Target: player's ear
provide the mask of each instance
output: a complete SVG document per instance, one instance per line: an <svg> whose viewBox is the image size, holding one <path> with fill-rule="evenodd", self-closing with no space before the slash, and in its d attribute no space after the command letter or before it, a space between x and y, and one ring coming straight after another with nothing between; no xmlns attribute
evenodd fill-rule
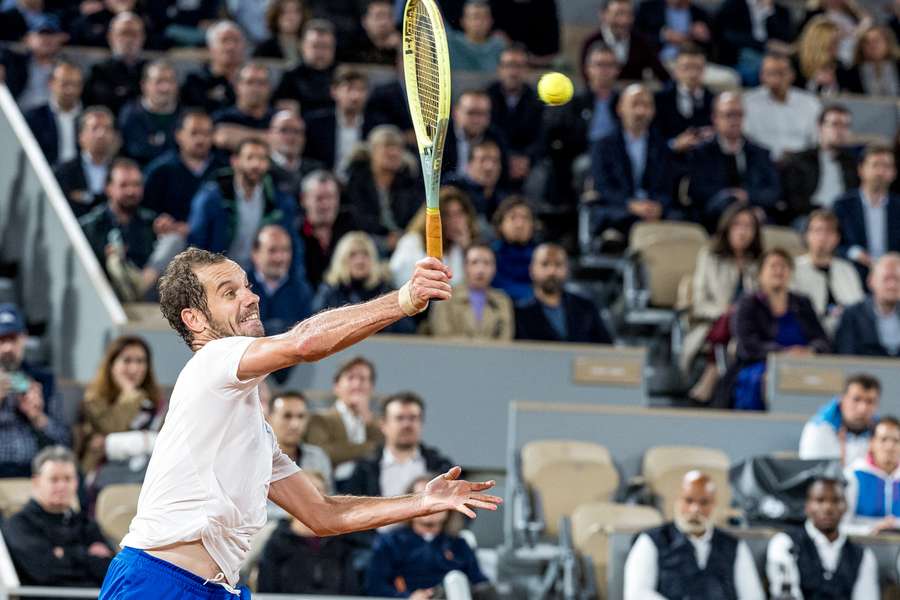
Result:
<svg viewBox="0 0 900 600"><path fill-rule="evenodd" d="M184 308L180 315L182 320L189 330L195 334L202 333L207 327L207 322L206 317L201 311L191 308Z"/></svg>

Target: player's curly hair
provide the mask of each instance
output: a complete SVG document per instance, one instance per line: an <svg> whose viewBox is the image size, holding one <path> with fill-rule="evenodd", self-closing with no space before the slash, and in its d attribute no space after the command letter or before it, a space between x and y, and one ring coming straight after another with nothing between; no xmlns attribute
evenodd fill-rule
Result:
<svg viewBox="0 0 900 600"><path fill-rule="evenodd" d="M195 272L196 268L218 263L228 260L225 255L191 247L175 256L169 264L159 282L160 310L172 328L179 334L189 347L193 348L193 335L181 318L182 309L189 308L200 310L207 318L211 318L204 288Z"/></svg>

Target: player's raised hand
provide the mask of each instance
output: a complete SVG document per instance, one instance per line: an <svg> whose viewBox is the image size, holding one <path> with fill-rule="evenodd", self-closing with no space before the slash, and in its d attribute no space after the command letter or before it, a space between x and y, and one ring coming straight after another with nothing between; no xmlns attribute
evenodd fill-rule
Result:
<svg viewBox="0 0 900 600"><path fill-rule="evenodd" d="M426 504L437 512L444 510L455 510L471 518L477 517L473 509L496 510L503 501L500 497L481 493L495 486L495 481L479 482L471 482L458 479L461 473L461 467L455 466L446 473L440 475L428 483L423 493L423 498Z"/></svg>
<svg viewBox="0 0 900 600"><path fill-rule="evenodd" d="M449 300L451 296L451 288L450 281L452 274L450 268L435 258L427 257L418 261L414 272L409 282L410 301L417 310L424 310L430 300Z"/></svg>

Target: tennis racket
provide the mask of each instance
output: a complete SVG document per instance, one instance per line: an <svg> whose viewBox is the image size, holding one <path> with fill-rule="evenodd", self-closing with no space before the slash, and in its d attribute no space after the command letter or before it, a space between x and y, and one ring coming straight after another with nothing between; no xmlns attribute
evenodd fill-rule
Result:
<svg viewBox="0 0 900 600"><path fill-rule="evenodd" d="M421 160L426 200L426 250L429 257L442 258L442 233L439 206L439 190L443 149L449 122L451 78L446 34L440 12L434 0L407 0L404 11L403 28L403 57L406 92Z"/></svg>

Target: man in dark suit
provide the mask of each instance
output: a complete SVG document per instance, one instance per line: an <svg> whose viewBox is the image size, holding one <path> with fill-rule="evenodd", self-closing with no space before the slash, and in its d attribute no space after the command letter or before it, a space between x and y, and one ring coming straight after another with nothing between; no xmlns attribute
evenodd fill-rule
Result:
<svg viewBox="0 0 900 600"><path fill-rule="evenodd" d="M868 298L845 309L835 335L834 347L837 354L891 357L900 356L900 253L887 253L876 262L869 277L868 285L872 293Z"/></svg>
<svg viewBox="0 0 900 600"><path fill-rule="evenodd" d="M379 425L384 437L384 444L377 447L373 453L358 461L349 480L338 486L340 492L354 495L375 496L389 496L405 492L415 479L434 473L442 473L452 468L453 463L437 449L422 443L422 430L424 422L425 408L423 399L412 392L400 392L386 397L382 404L382 413Z"/></svg>
<svg viewBox="0 0 900 600"><path fill-rule="evenodd" d="M140 84L146 60L142 58L145 38L145 29L143 21L136 14L129 12L118 13L111 23L108 35L108 39L112 55L109 59L96 64L91 68L84 94L85 104L108 106L116 115L127 101L139 97L141 90Z"/></svg>
<svg viewBox="0 0 900 600"><path fill-rule="evenodd" d="M649 127L654 115L653 95L643 84L632 84L623 91L618 101L618 112L621 119L621 127L594 146L592 153L592 170L595 188L599 196L595 209L597 234L613 228L626 240L632 225L639 221L659 221L671 207L671 158L667 143L661 135Z"/></svg>
<svg viewBox="0 0 900 600"><path fill-rule="evenodd" d="M83 78L81 70L76 64L61 60L53 69L50 80L50 102L35 108L25 113L24 117L50 165L70 160L78 154L77 138L77 121L82 108L80 100L83 87Z"/></svg>
<svg viewBox="0 0 900 600"><path fill-rule="evenodd" d="M692 150L702 142L710 138L713 133L711 122L712 105L714 96L702 83L703 73L706 66L706 58L699 46L689 43L679 47L674 67L674 81L668 83L655 97L656 115L654 125L668 142L673 152L682 155Z"/></svg>
<svg viewBox="0 0 900 600"><path fill-rule="evenodd" d="M492 221L494 213L501 202L509 193L505 188L499 187L502 163L501 151L497 143L489 139L485 139L472 145L469 150L467 173L463 176L454 175L447 178L444 184L458 187L468 194L470 200L477 213L488 222Z"/></svg>
<svg viewBox="0 0 900 600"><path fill-rule="evenodd" d="M304 156L324 164L328 170L336 170L344 166L356 144L364 140L367 130L364 111L368 93L368 81L365 74L353 68L340 67L336 70L330 93L335 103L335 108L312 112L306 117L307 139Z"/></svg>
<svg viewBox="0 0 900 600"><path fill-rule="evenodd" d="M177 74L173 65L163 60L157 60L145 65L141 83L142 95L125 105L120 113L119 126L123 140L123 153L136 161L143 167L163 153L176 148L175 133L178 116L178 87Z"/></svg>
<svg viewBox="0 0 900 600"><path fill-rule="evenodd" d="M647 0L639 4L634 26L635 30L651 40L657 40L662 47L660 58L664 63L675 58L681 45L688 43L695 44L709 52L711 37L709 16L704 9L688 0Z"/></svg>
<svg viewBox="0 0 900 600"><path fill-rule="evenodd" d="M528 54L525 47L517 44L509 47L501 53L498 71L498 79L486 89L491 101L492 121L505 135L510 145L509 168L509 177L512 182L520 184L526 179L542 152L542 131L540 126L543 116L543 105L532 86L526 83L528 64Z"/></svg>
<svg viewBox="0 0 900 600"><path fill-rule="evenodd" d="M60 164L54 169L54 174L76 217L80 217L105 201L104 193L109 167L117 147L117 135L114 125L114 118L110 110L105 107L93 107L85 110L79 119L78 130L80 153L70 160Z"/></svg>
<svg viewBox="0 0 900 600"><path fill-rule="evenodd" d="M785 210L776 215L776 220L788 226L797 218L807 215L816 207L828 208L836 199L847 191L859 187L857 149L849 146L852 120L850 110L843 105L836 104L825 107L818 119L818 146L799 152L786 152L781 170Z"/></svg>
<svg viewBox="0 0 900 600"><path fill-rule="evenodd" d="M756 3L763 18L761 37L757 37L749 3L754 0L724 0L714 18L713 29L717 35L715 46L718 51L717 61L728 66L735 66L740 73L745 87L755 86L759 80L758 73L762 56L767 51L790 54L792 49L789 45L795 38L789 9L773 0L760 0Z"/></svg>
<svg viewBox="0 0 900 600"><path fill-rule="evenodd" d="M590 300L567 292L563 289L568 276L568 258L565 250L557 244L545 243L535 249L530 266L530 272L534 289L534 297L516 306L516 339L610 344L612 340L601 320L597 306Z"/></svg>
<svg viewBox="0 0 900 600"><path fill-rule="evenodd" d="M618 116L615 109L618 95L615 88L620 72L619 64L613 51L601 41L594 44L588 51L584 68L587 89L564 106L547 108L544 112L545 147L551 162L551 182L548 197L553 198L556 204L574 206L577 195L583 190L575 190L573 184L573 166L576 160L588 152L590 145L614 131L618 123Z"/></svg>
<svg viewBox="0 0 900 600"><path fill-rule="evenodd" d="M613 50L621 67L620 78L627 80L643 80L646 71L650 70L655 78L661 81L669 81L670 75L658 58L658 49L654 41L646 38L634 30L634 11L631 0L607 0L599 11L600 29L585 40L582 49L582 65L586 62L589 49L596 41L602 41Z"/></svg>
<svg viewBox="0 0 900 600"><path fill-rule="evenodd" d="M455 171L458 176L465 175L467 161L472 144L485 139L491 139L500 147L502 156L502 171L505 177L507 169L508 144L503 132L491 122L491 100L487 93L482 91L466 91L460 96L452 110L452 115L446 138L443 159L443 172L449 175Z"/></svg>
<svg viewBox="0 0 900 600"><path fill-rule="evenodd" d="M301 190L301 183L304 177L314 171L326 168L323 164L316 160L304 157L305 145L308 138L306 125L302 117L290 110L281 110L272 117L267 137L270 147L270 173L275 184L281 192L293 198L299 197Z"/></svg>
<svg viewBox="0 0 900 600"><path fill-rule="evenodd" d="M201 108L209 114L234 105L236 96L233 84L237 79L237 75L245 58L246 41L242 30L232 21L220 21L207 30L207 43L210 60L201 70L188 74L181 88L180 97L183 106Z"/></svg>
<svg viewBox="0 0 900 600"><path fill-rule="evenodd" d="M4 79L21 110L25 111L47 103L50 98L48 86L52 70L60 56L63 47L68 37L61 29L58 20L50 15L44 15L30 22L30 29L24 39L24 52L19 52L9 48L2 48L2 62L5 73Z"/></svg>
<svg viewBox="0 0 900 600"><path fill-rule="evenodd" d="M386 83L374 86L369 95L365 110L365 121L373 128L379 125L388 124L394 125L403 131L405 137L411 145L415 144L414 130L403 85L401 81L402 73L398 77Z"/></svg>
<svg viewBox="0 0 900 600"><path fill-rule="evenodd" d="M331 22L316 18L305 25L301 42L301 64L283 74L280 82L274 94L275 101L284 100L291 100L299 102L302 114L306 115L314 111L333 108L334 104L330 91L335 65L335 50L336 46L335 29Z"/></svg>
<svg viewBox="0 0 900 600"><path fill-rule="evenodd" d="M840 223L841 234L840 255L854 262L862 280L866 280L868 272L875 260L888 252L900 252L900 197L890 194L890 187L896 177L895 160L892 147L879 144L869 144L862 153L858 169L860 184L859 188L848 192L834 202L833 210Z"/></svg>
<svg viewBox="0 0 900 600"><path fill-rule="evenodd" d="M768 211L774 207L781 194L778 174L767 150L750 142L742 135L743 109L740 95L734 92L724 92L717 97L713 106L713 121L715 137L696 148L689 157L691 168L689 191L693 220L704 225L710 232L714 231L722 214L734 202L752 205Z"/></svg>

